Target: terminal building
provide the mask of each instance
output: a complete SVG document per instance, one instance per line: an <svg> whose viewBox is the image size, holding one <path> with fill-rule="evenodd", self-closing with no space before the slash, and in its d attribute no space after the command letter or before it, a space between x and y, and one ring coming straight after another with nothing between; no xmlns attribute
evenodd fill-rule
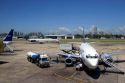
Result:
<svg viewBox="0 0 125 83"><path fill-rule="evenodd" d="M58 39L74 39L75 38L74 35L44 35L46 39L47 38Z"/></svg>

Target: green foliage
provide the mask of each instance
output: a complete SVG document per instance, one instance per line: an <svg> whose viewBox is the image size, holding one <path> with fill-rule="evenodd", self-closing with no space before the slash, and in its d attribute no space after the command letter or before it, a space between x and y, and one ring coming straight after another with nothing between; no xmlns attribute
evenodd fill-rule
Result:
<svg viewBox="0 0 125 83"><path fill-rule="evenodd" d="M83 36L79 34L75 34L75 38L83 38Z"/></svg>
<svg viewBox="0 0 125 83"><path fill-rule="evenodd" d="M125 40L117 39L89 39L85 41L90 42L103 43L108 43L121 44L125 44ZM61 43L76 42L82 42L82 39L80 38L76 39L61 39L60 42Z"/></svg>
<svg viewBox="0 0 125 83"><path fill-rule="evenodd" d="M113 38L120 39L121 37L125 37L125 35L117 34L112 35L114 34L99 34L93 35L95 34L91 35L93 34L87 34L84 36L92 39L101 39L99 38L103 37L107 39L115 39ZM83 38L83 35L79 34L75 34L75 38Z"/></svg>
<svg viewBox="0 0 125 83"><path fill-rule="evenodd" d="M3 42L0 38L0 52L3 52L4 48Z"/></svg>

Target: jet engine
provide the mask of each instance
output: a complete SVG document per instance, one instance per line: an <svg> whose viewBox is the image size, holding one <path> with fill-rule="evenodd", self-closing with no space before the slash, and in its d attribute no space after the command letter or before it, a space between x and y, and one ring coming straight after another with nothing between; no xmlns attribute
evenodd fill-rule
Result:
<svg viewBox="0 0 125 83"><path fill-rule="evenodd" d="M112 63L113 61L113 59L111 55L109 54L105 54L107 53L103 54L102 53L101 58L104 62L103 63L105 64L102 64L106 67L111 67L109 63Z"/></svg>
<svg viewBox="0 0 125 83"><path fill-rule="evenodd" d="M31 42L36 42L36 40L31 40Z"/></svg>
<svg viewBox="0 0 125 83"><path fill-rule="evenodd" d="M113 59L111 55L109 54L105 54L107 53L103 54L102 53L101 58L106 60L110 62L113 62Z"/></svg>
<svg viewBox="0 0 125 83"><path fill-rule="evenodd" d="M65 61L66 66L73 66L73 65L76 61L76 59L74 58L66 58Z"/></svg>

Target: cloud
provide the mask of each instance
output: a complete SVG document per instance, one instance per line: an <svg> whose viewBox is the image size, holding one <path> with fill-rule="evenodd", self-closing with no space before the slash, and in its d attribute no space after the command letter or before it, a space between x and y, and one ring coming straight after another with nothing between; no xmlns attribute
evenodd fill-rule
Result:
<svg viewBox="0 0 125 83"><path fill-rule="evenodd" d="M98 32L104 32L104 34L111 34L112 33L110 29L104 28L98 28Z"/></svg>
<svg viewBox="0 0 125 83"><path fill-rule="evenodd" d="M125 34L125 26L121 26L123 27L119 27L114 30L118 33L116 34Z"/></svg>
<svg viewBox="0 0 125 83"><path fill-rule="evenodd" d="M53 29L49 30L48 29L48 34L68 34L72 31L68 30L70 29L66 27L60 27L55 29L51 30Z"/></svg>
<svg viewBox="0 0 125 83"><path fill-rule="evenodd" d="M78 30L83 31L84 27L83 26L79 26L78 29Z"/></svg>
<svg viewBox="0 0 125 83"><path fill-rule="evenodd" d="M73 32L75 33L73 34L83 34L83 30L84 28L84 33L87 34L91 31L90 28L87 28L83 26L79 26L78 28L75 28Z"/></svg>
<svg viewBox="0 0 125 83"><path fill-rule="evenodd" d="M80 26L76 28L71 28L63 27L59 27L53 30L51 30L51 33L56 34L82 34L83 32L83 27L84 29L84 33L87 34L93 31L93 27L96 27L95 25L93 25L89 27ZM114 28L105 28L107 27L103 28L101 26L101 28L97 26L97 29L98 32L104 32L104 34L124 34L125 36L125 26L118 27Z"/></svg>
<svg viewBox="0 0 125 83"><path fill-rule="evenodd" d="M62 32L70 32L70 30L66 27L59 27L58 30Z"/></svg>
<svg viewBox="0 0 125 83"><path fill-rule="evenodd" d="M65 27L59 27L57 30L58 33L63 34L71 34L71 30L69 28Z"/></svg>

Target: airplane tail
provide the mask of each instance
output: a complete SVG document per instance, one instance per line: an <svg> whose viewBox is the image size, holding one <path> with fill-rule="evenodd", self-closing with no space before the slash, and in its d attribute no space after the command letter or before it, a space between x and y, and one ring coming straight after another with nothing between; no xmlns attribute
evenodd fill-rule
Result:
<svg viewBox="0 0 125 83"><path fill-rule="evenodd" d="M14 29L11 29L9 33L7 35L3 41L12 41L12 40Z"/></svg>

